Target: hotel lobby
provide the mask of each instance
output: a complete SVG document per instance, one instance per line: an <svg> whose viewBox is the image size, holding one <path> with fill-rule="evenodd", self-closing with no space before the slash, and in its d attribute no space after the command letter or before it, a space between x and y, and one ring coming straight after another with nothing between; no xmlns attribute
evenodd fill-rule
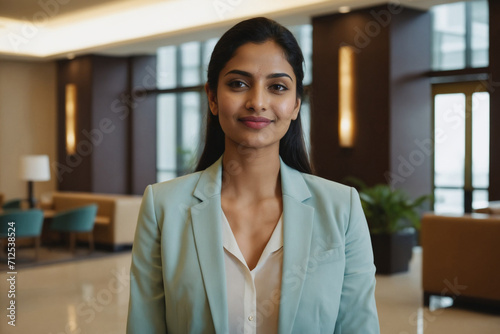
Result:
<svg viewBox="0 0 500 334"><path fill-rule="evenodd" d="M308 155L317 176L358 188L367 218L377 267L375 295L381 334L500 333L500 245L500 131L500 81L500 1L409 0L385 1L355 0L267 1L229 0L72 0L0 1L0 207L1 311L0 333L94 334L125 333L129 304L132 249L142 197L147 186L192 173L203 150L208 104L205 86L210 55L220 36L237 22L262 15L285 25L295 35L304 55L304 92L300 113ZM401 195L405 212L390 225L390 214L398 215L401 207L388 207L393 194ZM386 214L378 230L376 210L368 209L378 199ZM4 233L18 219L18 238L10 239ZM23 223L38 231L23 235Z"/></svg>

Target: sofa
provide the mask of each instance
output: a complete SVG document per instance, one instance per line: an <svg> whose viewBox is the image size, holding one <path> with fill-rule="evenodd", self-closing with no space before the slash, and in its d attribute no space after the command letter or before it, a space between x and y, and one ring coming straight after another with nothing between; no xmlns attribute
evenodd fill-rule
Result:
<svg viewBox="0 0 500 334"><path fill-rule="evenodd" d="M428 213L422 217L421 240L423 256L422 261L422 283L424 295L424 304L428 306L430 297L434 295L453 297L455 304L471 304L477 306L500 307L500 215L475 213L460 215L439 215Z"/></svg>
<svg viewBox="0 0 500 334"><path fill-rule="evenodd" d="M125 248L130 248L133 242L137 219L142 197L138 196L87 193L79 192L54 192L50 203L44 203L43 207L46 217L50 218L54 213L94 203L98 205L98 209L93 232L93 236L96 247L115 251ZM85 241L88 239L82 236L78 240Z"/></svg>

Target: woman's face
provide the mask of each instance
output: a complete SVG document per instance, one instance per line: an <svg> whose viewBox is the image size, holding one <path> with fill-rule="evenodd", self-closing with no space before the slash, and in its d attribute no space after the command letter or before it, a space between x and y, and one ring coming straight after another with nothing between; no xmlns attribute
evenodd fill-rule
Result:
<svg viewBox="0 0 500 334"><path fill-rule="evenodd" d="M268 41L262 44L247 43L238 48L233 56L219 74L218 88L216 96L206 87L211 111L214 115L218 115L220 124L225 134L226 150L231 145L258 148L262 148L274 146L279 148L279 142L288 130L291 120L297 119L301 102L296 93L296 79L293 69L286 59L282 48L273 41Z"/></svg>

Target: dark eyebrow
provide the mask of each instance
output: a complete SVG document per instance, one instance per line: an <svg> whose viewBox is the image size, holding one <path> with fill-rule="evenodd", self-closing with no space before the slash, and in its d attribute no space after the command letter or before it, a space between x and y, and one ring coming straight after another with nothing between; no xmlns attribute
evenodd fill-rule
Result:
<svg viewBox="0 0 500 334"><path fill-rule="evenodd" d="M252 76L249 72L238 70L232 70L228 72L223 76L226 76L230 74L238 74L247 77L251 78ZM267 76L268 79L272 78L287 77L293 82L293 80L290 75L289 75L285 73L273 73Z"/></svg>
<svg viewBox="0 0 500 334"><path fill-rule="evenodd" d="M230 74L237 74L247 77L252 77L252 76L249 72L238 70L232 70L228 72L223 76L226 76Z"/></svg>
<svg viewBox="0 0 500 334"><path fill-rule="evenodd" d="M293 80L290 75L289 75L285 73L275 73L268 75L267 78L273 78L286 77L290 78L290 79L293 83Z"/></svg>

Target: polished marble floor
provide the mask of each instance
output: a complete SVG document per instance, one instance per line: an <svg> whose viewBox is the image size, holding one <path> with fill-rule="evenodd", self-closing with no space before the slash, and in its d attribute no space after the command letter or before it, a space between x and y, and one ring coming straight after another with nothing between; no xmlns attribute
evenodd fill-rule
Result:
<svg viewBox="0 0 500 334"><path fill-rule="evenodd" d="M0 289L1 311L0 333L84 334L112 334L125 333L128 301L130 254L126 253L104 258L31 268L21 269L17 273L15 285L16 289L16 327L9 326L6 307L9 300L7 293L9 289L6 272L1 273ZM382 334L500 334L500 316L451 308L439 309L432 312L421 306L420 273L420 250L416 248L409 273L390 276L378 276L376 295Z"/></svg>

